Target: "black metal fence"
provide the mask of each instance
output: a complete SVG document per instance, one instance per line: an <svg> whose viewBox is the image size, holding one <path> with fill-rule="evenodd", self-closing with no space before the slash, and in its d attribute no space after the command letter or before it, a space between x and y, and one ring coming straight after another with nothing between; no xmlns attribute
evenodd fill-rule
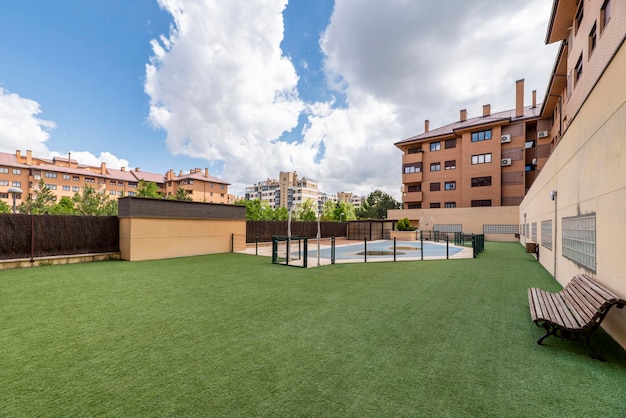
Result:
<svg viewBox="0 0 626 418"><path fill-rule="evenodd" d="M286 221L246 220L246 243L263 242L271 242L273 236L284 236L288 235L289 223ZM315 221L308 222L300 221L291 221L291 235L302 237L313 238L317 237L318 223ZM345 237L347 229L347 222L320 222L320 228L321 238L338 237Z"/></svg>
<svg viewBox="0 0 626 418"><path fill-rule="evenodd" d="M62 215L42 215L0 214L0 259L4 260L54 256L119 252L119 222L117 217Z"/></svg>

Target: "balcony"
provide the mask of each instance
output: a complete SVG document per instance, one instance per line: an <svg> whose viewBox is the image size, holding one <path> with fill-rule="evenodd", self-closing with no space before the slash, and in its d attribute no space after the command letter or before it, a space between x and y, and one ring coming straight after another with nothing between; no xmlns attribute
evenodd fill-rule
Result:
<svg viewBox="0 0 626 418"><path fill-rule="evenodd" d="M402 176L402 183L405 184L421 183L422 181L422 172L414 172L416 173L412 173L404 174Z"/></svg>
<svg viewBox="0 0 626 418"><path fill-rule="evenodd" d="M421 202L423 198L422 192L404 192L402 197L402 201L405 203L414 202Z"/></svg>
<svg viewBox="0 0 626 418"><path fill-rule="evenodd" d="M402 158L402 163L405 164L413 163L418 162L422 162L423 160L423 154L424 153L420 152L419 153L407 154L403 155Z"/></svg>

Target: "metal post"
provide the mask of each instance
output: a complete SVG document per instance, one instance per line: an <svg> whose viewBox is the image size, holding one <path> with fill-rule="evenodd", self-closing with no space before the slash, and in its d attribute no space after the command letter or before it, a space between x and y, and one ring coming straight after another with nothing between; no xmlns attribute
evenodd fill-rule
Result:
<svg viewBox="0 0 626 418"><path fill-rule="evenodd" d="M424 252L424 248L423 243L424 245L423 237L420 238L421 246L420 251L421 255L421 259L423 262Z"/></svg>
<svg viewBox="0 0 626 418"><path fill-rule="evenodd" d="M255 237L255 255L259 256L258 255L258 234L256 234Z"/></svg>
<svg viewBox="0 0 626 418"><path fill-rule="evenodd" d="M335 236L331 237L331 264L335 264Z"/></svg>
<svg viewBox="0 0 626 418"><path fill-rule="evenodd" d="M364 237L364 261L366 264L367 260L367 237Z"/></svg>
<svg viewBox="0 0 626 418"><path fill-rule="evenodd" d="M393 260L395 263L396 259L396 237L394 237L393 242Z"/></svg>
<svg viewBox="0 0 626 418"><path fill-rule="evenodd" d="M446 259L449 259L449 238L447 234L446 237Z"/></svg>

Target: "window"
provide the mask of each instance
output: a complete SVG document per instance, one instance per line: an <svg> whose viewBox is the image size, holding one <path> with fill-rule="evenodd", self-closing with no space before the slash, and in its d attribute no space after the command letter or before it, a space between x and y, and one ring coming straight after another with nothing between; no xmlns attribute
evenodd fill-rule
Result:
<svg viewBox="0 0 626 418"><path fill-rule="evenodd" d="M72 179L74 181L80 181L80 177L78 176L73 176Z"/></svg>
<svg viewBox="0 0 626 418"><path fill-rule="evenodd" d="M7 180L0 180L0 186L7 186L9 185L9 181Z"/></svg>
<svg viewBox="0 0 626 418"><path fill-rule="evenodd" d="M589 35L588 46L588 59L590 58L592 53L595 49L597 42L596 24L594 22L594 24Z"/></svg>
<svg viewBox="0 0 626 418"><path fill-rule="evenodd" d="M441 190L439 181L435 183L430 183L430 191L439 191Z"/></svg>
<svg viewBox="0 0 626 418"><path fill-rule="evenodd" d="M486 154L481 154L473 155L472 158L472 165L490 163L492 160L492 156L491 152Z"/></svg>
<svg viewBox="0 0 626 418"><path fill-rule="evenodd" d="M422 146L418 147L409 148L407 152L409 154L421 153L422 151Z"/></svg>
<svg viewBox="0 0 626 418"><path fill-rule="evenodd" d="M0 167L0 174L7 174L9 173L9 169L4 167Z"/></svg>
<svg viewBox="0 0 626 418"><path fill-rule="evenodd" d="M582 52L581 54L574 69L574 88L578 84L583 73L583 69Z"/></svg>
<svg viewBox="0 0 626 418"><path fill-rule="evenodd" d="M407 192L420 192L422 191L421 186L421 184L417 184L419 185L409 185L407 188Z"/></svg>
<svg viewBox="0 0 626 418"><path fill-rule="evenodd" d="M483 224L483 233L488 234L517 234L519 231L519 225L499 224Z"/></svg>
<svg viewBox="0 0 626 418"><path fill-rule="evenodd" d="M445 149L449 149L457 147L456 146L456 139L445 140Z"/></svg>
<svg viewBox="0 0 626 418"><path fill-rule="evenodd" d="M116 195L117 193L117 191L115 190L111 190L110 193L110 195Z"/></svg>
<svg viewBox="0 0 626 418"><path fill-rule="evenodd" d="M404 164L403 167L403 173L405 174L409 174L421 172L422 168L422 162L418 162L416 163Z"/></svg>
<svg viewBox="0 0 626 418"><path fill-rule="evenodd" d="M451 170L456 168L456 160L448 160L450 161L445 161L444 166L445 164L445 170Z"/></svg>
<svg viewBox="0 0 626 418"><path fill-rule="evenodd" d="M485 207L492 206L491 201L492 200L472 200L471 203L471 207Z"/></svg>
<svg viewBox="0 0 626 418"><path fill-rule="evenodd" d="M444 208L456 208L456 202L445 202L444 204Z"/></svg>
<svg viewBox="0 0 626 418"><path fill-rule="evenodd" d="M70 186L64 185L62 187L63 192L64 191L70 191Z"/></svg>
<svg viewBox="0 0 626 418"><path fill-rule="evenodd" d="M74 192L78 192L80 191L80 187L78 186L72 186L72 191Z"/></svg>
<svg viewBox="0 0 626 418"><path fill-rule="evenodd" d="M600 23L601 25L600 29L601 31L602 32L609 22L611 13L611 1L609 0L605 0L601 9Z"/></svg>
<svg viewBox="0 0 626 418"><path fill-rule="evenodd" d="M110 181L110 185L115 186L116 185L116 181Z"/></svg>
<svg viewBox="0 0 626 418"><path fill-rule="evenodd" d="M19 169L13 169L12 172L12 174L17 175L21 175L21 170Z"/></svg>
<svg viewBox="0 0 626 418"><path fill-rule="evenodd" d="M128 196L132 196L131 197L136 195L137 194L133 191L129 191L128 194Z"/></svg>
<svg viewBox="0 0 626 418"><path fill-rule="evenodd" d="M441 203L430 203L430 208L441 208Z"/></svg>
<svg viewBox="0 0 626 418"><path fill-rule="evenodd" d="M0 192L0 198L8 199L9 197L8 193L2 192Z"/></svg>
<svg viewBox="0 0 626 418"><path fill-rule="evenodd" d="M57 189L57 185L55 184L46 184L46 188L47 187L51 190L55 190Z"/></svg>
<svg viewBox="0 0 626 418"><path fill-rule="evenodd" d="M535 146L535 142L534 140L530 140L525 142L525 149L530 149L534 147Z"/></svg>
<svg viewBox="0 0 626 418"><path fill-rule="evenodd" d="M493 139L492 138L492 131L490 130L484 130L486 131L473 132L471 135L471 142L476 142Z"/></svg>
<svg viewBox="0 0 626 418"><path fill-rule="evenodd" d="M563 256L582 266L586 267L594 271L596 270L596 218L595 214L564 218L562 220L562 252Z"/></svg>
<svg viewBox="0 0 626 418"><path fill-rule="evenodd" d="M478 187L491 186L492 184L492 177L490 176L485 176L483 177L476 177L471 179L471 187Z"/></svg>
<svg viewBox="0 0 626 418"><path fill-rule="evenodd" d="M223 185L222 183L220 186L220 189L224 189L225 187L224 183Z"/></svg>
<svg viewBox="0 0 626 418"><path fill-rule="evenodd" d="M408 209L421 209L422 207L421 201L417 203L409 203L407 206Z"/></svg>
<svg viewBox="0 0 626 418"><path fill-rule="evenodd" d="M441 142L432 142L434 143L430 143L430 152L437 151L441 150Z"/></svg>
<svg viewBox="0 0 626 418"><path fill-rule="evenodd" d="M551 250L552 248L552 220L548 220L546 221L542 221L541 224L541 245L546 248Z"/></svg>
<svg viewBox="0 0 626 418"><path fill-rule="evenodd" d="M48 178L57 178L57 173L47 172L45 172L45 177Z"/></svg>
<svg viewBox="0 0 626 418"><path fill-rule="evenodd" d="M223 199L225 197L224 193L221 193L220 195Z"/></svg>
<svg viewBox="0 0 626 418"><path fill-rule="evenodd" d="M128 185L129 188L136 188L138 187L138 183L136 182L129 182ZM130 193L129 194L130 196Z"/></svg>
<svg viewBox="0 0 626 418"><path fill-rule="evenodd" d="M95 179L93 178L85 177L85 183L95 183Z"/></svg>
<svg viewBox="0 0 626 418"><path fill-rule="evenodd" d="M581 26L584 15L584 10L583 8L584 2L581 2L575 17L575 34L577 34L578 30Z"/></svg>
<svg viewBox="0 0 626 418"><path fill-rule="evenodd" d="M448 181L450 182L445 182L444 185L445 190L455 190L456 188L456 181Z"/></svg>
<svg viewBox="0 0 626 418"><path fill-rule="evenodd" d="M21 182L19 181L13 181L12 184L13 187L21 187Z"/></svg>
<svg viewBox="0 0 626 418"><path fill-rule="evenodd" d="M430 164L430 171L439 171L441 170L441 166L440 162L435 162Z"/></svg>
<svg viewBox="0 0 626 418"><path fill-rule="evenodd" d="M121 187L122 185L123 187L123 182L120 181L116 184Z"/></svg>
<svg viewBox="0 0 626 418"><path fill-rule="evenodd" d="M71 176L68 174L63 174L62 178L64 179L62 180L70 180Z"/></svg>

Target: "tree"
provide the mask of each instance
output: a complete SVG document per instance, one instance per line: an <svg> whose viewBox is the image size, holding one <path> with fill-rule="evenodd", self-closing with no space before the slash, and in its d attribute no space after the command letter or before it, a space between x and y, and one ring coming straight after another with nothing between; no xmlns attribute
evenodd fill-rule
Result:
<svg viewBox="0 0 626 418"><path fill-rule="evenodd" d="M336 220L335 215L336 203L330 200L326 200L328 201L325 201L322 207L322 211L321 218L322 221L332 221Z"/></svg>
<svg viewBox="0 0 626 418"><path fill-rule="evenodd" d="M187 194L183 188L182 187L178 187L174 195L171 195L167 198L171 200L186 201L191 201L193 200L191 196Z"/></svg>
<svg viewBox="0 0 626 418"><path fill-rule="evenodd" d="M7 204L6 202L2 201L0 201L0 213L12 213L12 207Z"/></svg>
<svg viewBox="0 0 626 418"><path fill-rule="evenodd" d="M162 195L158 191L158 187L156 183L143 180L140 180L139 185L137 191L137 196L141 197L156 198L162 198Z"/></svg>
<svg viewBox="0 0 626 418"><path fill-rule="evenodd" d="M63 196L58 203L53 206L52 207L49 212L51 214L67 215L71 215L75 213L73 200L69 197Z"/></svg>
<svg viewBox="0 0 626 418"><path fill-rule="evenodd" d="M72 199L74 206L74 210L76 214L85 215L113 216L118 214L118 204L117 200L110 200L109 197L104 190L97 191L93 188L91 186L85 185L80 193L78 191Z"/></svg>
<svg viewBox="0 0 626 418"><path fill-rule="evenodd" d="M354 206L349 202L339 202L336 206L334 212L334 220L339 221L345 221L352 220L356 219L356 215Z"/></svg>
<svg viewBox="0 0 626 418"><path fill-rule="evenodd" d="M56 196L52 193L51 189L47 186L42 177L37 186L34 187L35 198L29 197L20 206L19 212L27 214L48 214L56 201Z"/></svg>
<svg viewBox="0 0 626 418"><path fill-rule="evenodd" d="M357 216L361 219L382 219L386 218L388 209L401 209L401 203L396 201L393 197L379 190L376 190L369 194L362 208L357 211Z"/></svg>
<svg viewBox="0 0 626 418"><path fill-rule="evenodd" d="M317 221L317 215L314 207L314 203L312 199L307 199L298 210L298 219L301 221Z"/></svg>

